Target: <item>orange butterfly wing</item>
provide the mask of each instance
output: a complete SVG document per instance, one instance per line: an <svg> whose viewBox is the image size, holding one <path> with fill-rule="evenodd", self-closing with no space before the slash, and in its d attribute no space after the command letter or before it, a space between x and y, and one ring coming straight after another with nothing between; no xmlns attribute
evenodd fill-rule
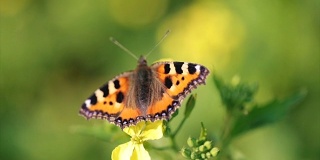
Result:
<svg viewBox="0 0 320 160"><path fill-rule="evenodd" d="M182 62L159 62L152 65L151 68L156 71L158 80L163 83L166 89L161 100L152 105L148 107L148 119L152 120L163 119L170 119L171 115L175 112L177 108L179 108L183 99L190 93L192 89L196 88L200 84L205 84L205 80L208 74L209 74L209 70L203 66L198 64Z"/></svg>
<svg viewBox="0 0 320 160"><path fill-rule="evenodd" d="M83 104L79 112L88 119L92 118L96 118L107 119L109 122L117 124L118 117L122 117L129 120L130 119L138 117L140 115L139 111L132 108L128 108L124 105L124 101L126 100L130 83L129 79L131 72L126 73L122 74L113 79L109 81L104 85L95 91Z"/></svg>

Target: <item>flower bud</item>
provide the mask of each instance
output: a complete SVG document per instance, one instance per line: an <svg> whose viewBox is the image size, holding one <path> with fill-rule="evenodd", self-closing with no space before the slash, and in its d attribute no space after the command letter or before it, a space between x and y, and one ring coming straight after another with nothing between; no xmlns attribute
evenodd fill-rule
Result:
<svg viewBox="0 0 320 160"><path fill-rule="evenodd" d="M205 159L206 158L206 154L204 153L202 153L201 156L202 159Z"/></svg>
<svg viewBox="0 0 320 160"><path fill-rule="evenodd" d="M204 152L205 151L205 147L206 146L202 145L198 147L200 152Z"/></svg>
<svg viewBox="0 0 320 160"><path fill-rule="evenodd" d="M205 146L206 150L211 149L212 148L212 144L211 141L206 141L203 145Z"/></svg>
<svg viewBox="0 0 320 160"><path fill-rule="evenodd" d="M215 157L219 152L219 149L216 147L212 148L210 151L211 155Z"/></svg>
<svg viewBox="0 0 320 160"><path fill-rule="evenodd" d="M194 152L192 152L190 158L192 159L196 159L197 157L196 153Z"/></svg>
<svg viewBox="0 0 320 160"><path fill-rule="evenodd" d="M206 158L211 158L212 156L210 152L207 152L206 154Z"/></svg>
<svg viewBox="0 0 320 160"><path fill-rule="evenodd" d="M190 147L194 147L198 146L197 141L195 138L189 137L187 141L188 146Z"/></svg>
<svg viewBox="0 0 320 160"><path fill-rule="evenodd" d="M191 150L190 150L186 148L182 148L181 152L184 157L187 158L191 158Z"/></svg>

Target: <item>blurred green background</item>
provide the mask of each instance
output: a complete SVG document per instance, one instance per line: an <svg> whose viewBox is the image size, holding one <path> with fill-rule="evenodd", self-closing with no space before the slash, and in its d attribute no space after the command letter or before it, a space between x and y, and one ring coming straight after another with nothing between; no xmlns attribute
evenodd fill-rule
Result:
<svg viewBox="0 0 320 160"><path fill-rule="evenodd" d="M111 35L137 55L145 54L155 45L169 28L172 32L148 58L150 64L155 61L164 58L170 58L177 61L190 61L206 65L211 71L229 81L237 74L244 82L259 82L259 91L256 98L257 102L262 104L275 98L282 98L303 88L308 90L308 95L304 102L293 110L283 121L254 131L239 137L232 145L240 156L252 160L267 160L271 159L292 160L304 159L311 160L320 159L320 108L320 51L319 47L320 41L319 0L299 1L275 0L252 1L220 0L204 1L134 0L130 1L116 0L0 0L1 21L0 26L1 76L1 106L0 110L1 138L0 160L23 159L28 160L57 159L109 159L111 151L117 144L105 142L93 137L88 137L71 132L74 126L92 126L102 124L101 120L87 121L78 114L79 108L86 98L96 89L119 73L134 69L138 62L108 40ZM180 146L186 145L186 138L198 135L202 120L211 134L216 134L220 131L225 112L211 77L208 77L206 86L197 88L198 98L197 106L179 136Z"/></svg>

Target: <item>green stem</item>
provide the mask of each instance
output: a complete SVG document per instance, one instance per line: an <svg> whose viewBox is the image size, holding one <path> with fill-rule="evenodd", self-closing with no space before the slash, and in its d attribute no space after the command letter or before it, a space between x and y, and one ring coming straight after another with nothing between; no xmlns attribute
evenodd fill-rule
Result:
<svg viewBox="0 0 320 160"><path fill-rule="evenodd" d="M171 148L176 151L178 152L180 150L177 144L177 142L176 142L174 137L170 136L171 142Z"/></svg>
<svg viewBox="0 0 320 160"><path fill-rule="evenodd" d="M175 138L178 133L182 127L185 122L187 118L185 117L183 117L182 121L180 123L177 128L170 136L171 144L171 148L176 151L179 151L180 150L176 141Z"/></svg>
<svg viewBox="0 0 320 160"><path fill-rule="evenodd" d="M220 136L221 142L225 142L223 141L228 137L230 128L231 118L232 120L231 114L227 113L226 119L224 123L224 127L223 128Z"/></svg>
<svg viewBox="0 0 320 160"><path fill-rule="evenodd" d="M228 146L230 143L232 139L231 135L230 134L230 129L232 129L233 125L233 123L237 118L234 116L235 114L231 112L227 112L226 118L224 124L220 137L220 144L218 145L219 147L221 152L217 158L217 160L224 159L221 157L225 157L225 156L227 153Z"/></svg>
<svg viewBox="0 0 320 160"><path fill-rule="evenodd" d="M184 117L175 131L175 132L170 135L171 138L172 136L173 140L177 134L178 133L185 122L186 121L186 117Z"/></svg>

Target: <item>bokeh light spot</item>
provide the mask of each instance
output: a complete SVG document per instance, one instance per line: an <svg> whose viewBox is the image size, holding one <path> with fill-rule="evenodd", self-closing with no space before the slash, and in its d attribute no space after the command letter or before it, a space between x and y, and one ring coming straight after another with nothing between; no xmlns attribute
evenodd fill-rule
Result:
<svg viewBox="0 0 320 160"><path fill-rule="evenodd" d="M164 29L172 29L171 35L164 41L164 45L162 45L162 52L165 56L163 57L169 57L175 59L197 62L202 62L205 64L214 64L222 67L227 66L234 51L241 43L244 38L245 30L241 21L226 7L221 4L214 2L200 2L185 8L173 16L165 24L159 28L159 38Z"/></svg>
<svg viewBox="0 0 320 160"><path fill-rule="evenodd" d="M108 9L115 21L117 21L120 25L131 28L140 28L149 24L159 19L165 12L167 8L168 2L167 0L142 0L128 1L110 0L108 4Z"/></svg>

